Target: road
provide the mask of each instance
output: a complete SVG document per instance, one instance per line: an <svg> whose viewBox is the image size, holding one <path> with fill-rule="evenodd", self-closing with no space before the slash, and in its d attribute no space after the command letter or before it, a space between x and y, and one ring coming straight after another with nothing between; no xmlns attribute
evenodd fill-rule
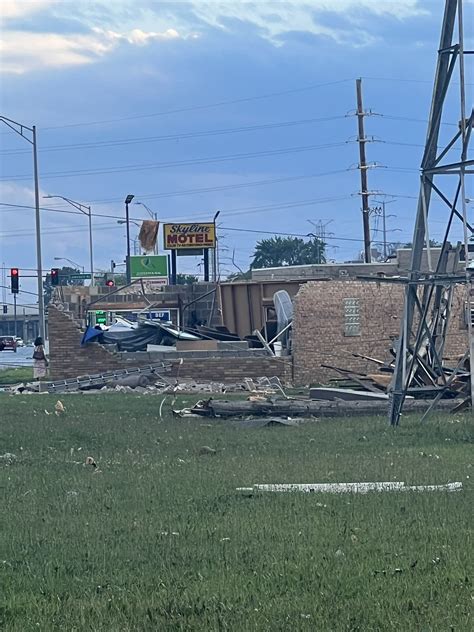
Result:
<svg viewBox="0 0 474 632"><path fill-rule="evenodd" d="M0 352L0 371L10 368L19 367L25 367L32 366L33 362L32 358L34 347L22 347L17 349L16 353L9 351L4 351Z"/></svg>

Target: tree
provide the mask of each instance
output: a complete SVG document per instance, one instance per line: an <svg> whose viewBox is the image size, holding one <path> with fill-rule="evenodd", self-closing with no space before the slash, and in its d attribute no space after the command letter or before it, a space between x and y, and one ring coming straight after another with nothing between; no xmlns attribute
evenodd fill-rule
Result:
<svg viewBox="0 0 474 632"><path fill-rule="evenodd" d="M80 279L73 279L69 278L70 275L81 274L81 270L68 266L64 266L59 269L59 281L62 286L66 285L71 286L84 286L84 280ZM44 302L45 306L50 302L52 295L53 291L53 287L51 284L51 274L47 273L44 282L43 280Z"/></svg>
<svg viewBox="0 0 474 632"><path fill-rule="evenodd" d="M246 272L241 271L243 272L232 273L227 276L226 280L229 281L238 281L249 280L252 278L252 274L251 270L247 270Z"/></svg>
<svg viewBox="0 0 474 632"><path fill-rule="evenodd" d="M195 275L180 273L178 273L176 282L180 285L192 285L196 283L198 283L199 279Z"/></svg>
<svg viewBox="0 0 474 632"><path fill-rule="evenodd" d="M257 242L250 268L256 268L275 267L296 265L319 264L326 262L325 250L326 244L320 239L315 237L308 241L301 238L293 237L281 237L277 236L271 238L262 240Z"/></svg>

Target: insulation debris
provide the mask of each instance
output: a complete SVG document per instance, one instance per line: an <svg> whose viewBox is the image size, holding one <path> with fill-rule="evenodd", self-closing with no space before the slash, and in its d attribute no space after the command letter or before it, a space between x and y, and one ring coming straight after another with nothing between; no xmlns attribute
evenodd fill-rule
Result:
<svg viewBox="0 0 474 632"><path fill-rule="evenodd" d="M407 485L403 482L360 482L356 483L325 483L303 484L256 484L251 487L236 488L239 492L292 492L317 493L333 493L337 494L346 493L359 493L363 494L371 492L405 492L409 491L420 492L443 491L450 492L454 492L462 490L462 482L455 482L438 485L421 485L417 486Z"/></svg>

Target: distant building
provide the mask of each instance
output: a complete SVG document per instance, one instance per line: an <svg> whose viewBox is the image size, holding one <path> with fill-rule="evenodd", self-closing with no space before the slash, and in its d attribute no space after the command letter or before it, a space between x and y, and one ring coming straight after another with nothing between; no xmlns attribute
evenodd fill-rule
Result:
<svg viewBox="0 0 474 632"><path fill-rule="evenodd" d="M252 270L252 281L303 280L334 279L349 279L369 275L406 276L409 270L412 252L411 248L402 248L397 250L395 255L386 263L376 262L368 264L361 262L315 264L296 266L285 266ZM441 252L441 248L430 248L432 268L436 268ZM428 272L428 257L425 249L422 257L421 272ZM450 253L450 261L447 269L453 271L456 257L456 253L453 249ZM455 270L463 270L464 264L460 262Z"/></svg>

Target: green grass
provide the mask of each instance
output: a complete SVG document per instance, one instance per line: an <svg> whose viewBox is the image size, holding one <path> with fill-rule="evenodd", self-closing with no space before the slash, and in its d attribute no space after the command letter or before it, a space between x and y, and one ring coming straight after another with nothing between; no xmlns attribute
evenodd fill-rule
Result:
<svg viewBox="0 0 474 632"><path fill-rule="evenodd" d="M9 632L202 630L261 631L471 631L474 596L472 554L473 484L473 419L460 416L435 416L422 426L416 418L404 419L401 428L391 430L384 419L335 420L289 428L278 427L250 430L202 419L157 418L161 397L114 394L60 397L68 409L65 416L46 415L57 399L48 395L0 396L1 426L0 453L13 452L18 458L10 465L0 465L2 501L0 548L0 628ZM235 492L236 487L268 482L328 482L398 480L414 484L462 481L465 489L458 493L385 493L364 495L264 494L248 497ZM83 465L87 456L95 457L101 473ZM216 455L198 455L200 446L216 448Z"/></svg>
<svg viewBox="0 0 474 632"><path fill-rule="evenodd" d="M22 382L29 382L33 380L33 367L22 367L20 368L11 368L0 371L0 385L5 385L18 384Z"/></svg>

